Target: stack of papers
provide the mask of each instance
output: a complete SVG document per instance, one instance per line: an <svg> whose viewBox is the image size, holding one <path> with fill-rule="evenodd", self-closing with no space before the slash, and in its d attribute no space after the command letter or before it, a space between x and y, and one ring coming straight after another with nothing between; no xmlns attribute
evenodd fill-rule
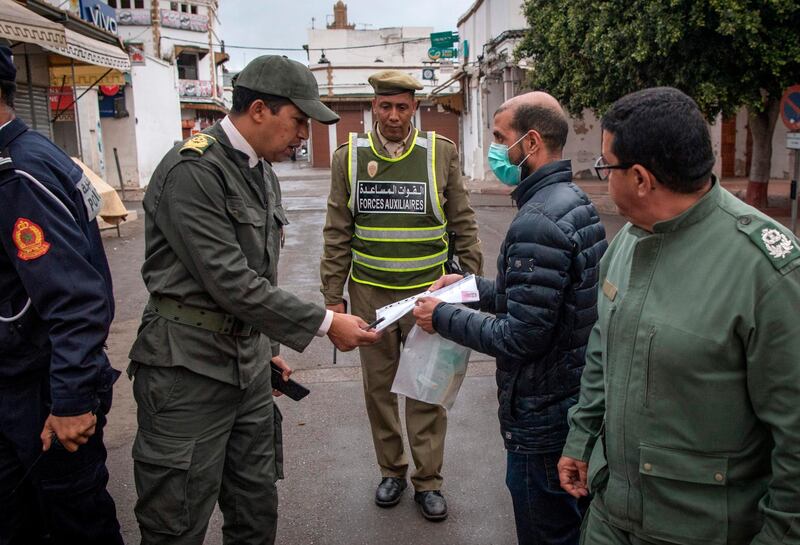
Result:
<svg viewBox="0 0 800 545"><path fill-rule="evenodd" d="M375 331L382 331L413 310L417 300L422 297L435 297L447 303L466 303L479 301L479 294L474 274L469 274L459 281L433 292L427 291L380 308L376 310L376 319L384 319L375 327Z"/></svg>

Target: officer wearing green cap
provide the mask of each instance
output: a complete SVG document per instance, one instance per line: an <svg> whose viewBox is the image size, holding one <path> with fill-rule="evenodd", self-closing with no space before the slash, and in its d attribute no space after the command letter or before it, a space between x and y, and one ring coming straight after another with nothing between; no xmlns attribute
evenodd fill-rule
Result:
<svg viewBox="0 0 800 545"><path fill-rule="evenodd" d="M461 175L457 149L453 142L433 132L424 132L411 125L416 109L415 91L424 88L416 79L395 69L378 72L368 79L376 94L371 105L377 122L367 134L350 133L348 141L335 151L332 162L332 178L324 236L324 252L321 263L321 289L328 309L344 311L343 292L347 284L353 313L374 320L376 309L424 290L443 274L448 254L448 232L456 232L456 253L465 272L481 273L482 258L475 219ZM375 494L376 505L387 507L397 505L407 484L408 459L404 450L397 396L390 391L400 355L401 344L415 323L410 315L385 330L381 342L360 350L366 404L376 455L382 478ZM431 521L447 518L447 505L441 493L446 411L440 406L406 398L405 416L411 452L416 468L411 477L422 514Z"/></svg>
<svg viewBox="0 0 800 545"><path fill-rule="evenodd" d="M292 372L277 355L278 342L301 352L315 336L326 335L343 351L377 340L378 334L364 330L366 323L357 317L330 312L275 287L277 238L280 234L271 162L285 160L308 136L308 118L331 124L339 118L319 101L317 83L307 67L280 56L264 56L251 61L234 82L232 111L225 119L169 151L153 174L144 199L146 260L141 271L150 296L137 337L130 352L134 394L137 404L138 429L133 448L134 472L138 498L135 509L143 544L201 544L214 506L218 502L224 518L223 541L230 544L273 544L277 518L276 479L281 476L280 415L274 407L270 383L269 359L284 367L284 379Z"/></svg>

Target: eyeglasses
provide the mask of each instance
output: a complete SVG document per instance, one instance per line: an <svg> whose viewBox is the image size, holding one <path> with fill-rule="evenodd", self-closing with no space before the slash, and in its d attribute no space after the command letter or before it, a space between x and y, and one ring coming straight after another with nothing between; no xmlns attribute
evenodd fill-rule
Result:
<svg viewBox="0 0 800 545"><path fill-rule="evenodd" d="M618 169L622 170L630 168L634 165L630 163L622 163L614 165L608 165L603 162L603 157L599 156L595 162L594 167L596 174L600 180L607 180L612 169Z"/></svg>

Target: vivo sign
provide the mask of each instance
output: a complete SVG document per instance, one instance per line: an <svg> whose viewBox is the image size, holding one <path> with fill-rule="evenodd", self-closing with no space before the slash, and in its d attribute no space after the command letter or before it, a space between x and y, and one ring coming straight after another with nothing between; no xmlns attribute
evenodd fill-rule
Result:
<svg viewBox="0 0 800 545"><path fill-rule="evenodd" d="M99 0L81 0L81 18L106 31L116 34L118 33L118 24L116 18L116 11L105 3Z"/></svg>

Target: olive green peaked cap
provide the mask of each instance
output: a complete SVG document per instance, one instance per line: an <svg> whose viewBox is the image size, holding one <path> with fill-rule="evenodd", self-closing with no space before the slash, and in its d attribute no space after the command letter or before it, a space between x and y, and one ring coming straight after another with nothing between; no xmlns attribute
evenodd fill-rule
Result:
<svg viewBox="0 0 800 545"><path fill-rule="evenodd" d="M403 72L396 70L384 70L371 75L368 79L369 84L373 87L376 95L394 95L406 92L411 92L412 94L417 90L422 90L423 86L420 82L411 76Z"/></svg>
<svg viewBox="0 0 800 545"><path fill-rule="evenodd" d="M309 117L325 124L331 124L340 120L339 116L323 104L320 100L317 82L309 69L299 62L277 55L265 55L253 59L233 80L234 87L244 87L253 91L288 98L299 109Z"/></svg>

